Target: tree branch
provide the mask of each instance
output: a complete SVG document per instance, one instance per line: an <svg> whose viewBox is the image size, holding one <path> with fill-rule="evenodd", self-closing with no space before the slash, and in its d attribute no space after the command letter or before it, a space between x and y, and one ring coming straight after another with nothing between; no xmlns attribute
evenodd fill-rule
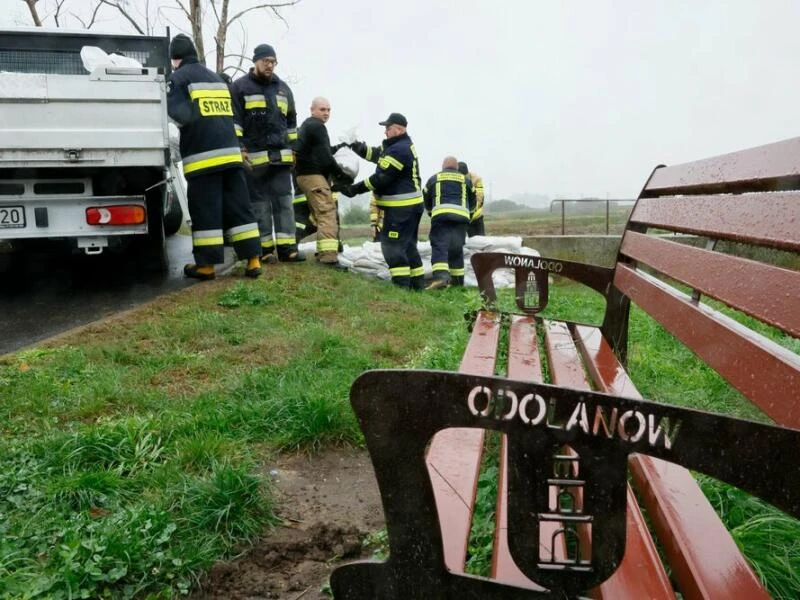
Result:
<svg viewBox="0 0 800 600"><path fill-rule="evenodd" d="M39 16L36 6L38 0L23 0L28 7L32 17L35 26L40 27L44 26Z"/></svg>
<svg viewBox="0 0 800 600"><path fill-rule="evenodd" d="M56 0L56 6L55 11L53 17L56 27L61 27L61 22L60 24L59 19L61 12L61 10L66 0Z"/></svg>
<svg viewBox="0 0 800 600"><path fill-rule="evenodd" d="M271 9L284 23L286 22L276 9L294 6L302 0L291 0L286 2L276 3L273 2L260 4L255 6L244 9L230 18L226 25L229 25L239 19L246 14L253 11L263 9Z"/></svg>
<svg viewBox="0 0 800 600"><path fill-rule="evenodd" d="M135 19L130 15L122 5L122 1L103 0L99 0L99 4L107 5L117 9L120 13L135 29L139 34L145 35L145 32Z"/></svg>
<svg viewBox="0 0 800 600"><path fill-rule="evenodd" d="M90 29L95 23L99 10L103 3L97 3L94 8L91 17L88 22L84 21L81 16L74 12L69 13L86 29Z"/></svg>

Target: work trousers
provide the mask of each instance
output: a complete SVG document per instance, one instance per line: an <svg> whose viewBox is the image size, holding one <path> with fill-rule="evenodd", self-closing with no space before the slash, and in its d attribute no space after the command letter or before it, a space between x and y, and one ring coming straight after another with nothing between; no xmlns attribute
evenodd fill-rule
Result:
<svg viewBox="0 0 800 600"><path fill-rule="evenodd" d="M316 222L317 232L317 259L324 263L334 263L338 261L338 231L337 206L332 194L328 180L321 175L299 175L296 179L300 190L305 194L310 212Z"/></svg>
<svg viewBox="0 0 800 600"><path fill-rule="evenodd" d="M224 240L228 239L240 259L260 256L259 232L252 208L248 199L248 190L242 166L235 166L226 169L192 175L187 178L187 196L192 228L193 254L197 265L220 264L224 262Z"/></svg>
<svg viewBox="0 0 800 600"><path fill-rule="evenodd" d="M431 258L433 278L449 281L454 285L463 285L464 270L464 256L463 251L468 224L465 220L457 221L448 219L446 215L437 217L432 220L429 238L431 246Z"/></svg>
<svg viewBox="0 0 800 600"><path fill-rule="evenodd" d="M300 192L298 187L295 191L295 195L293 201L293 207L295 220L296 236L296 241L298 245L305 238L316 233L317 229L316 223L311 214L308 204L306 196Z"/></svg>
<svg viewBox="0 0 800 600"><path fill-rule="evenodd" d="M409 288L422 289L424 272L422 261L417 248L417 244L419 224L423 211L423 203L417 205L398 207L388 207L384 209L384 226L380 233L380 239L382 252L390 272L392 283L402 287Z"/></svg>
<svg viewBox="0 0 800 600"><path fill-rule="evenodd" d="M251 201L259 227L262 255L272 254L277 247L278 258L284 259L297 250L295 235L295 221L292 201L293 199L290 168L282 166L266 166L253 169L248 179Z"/></svg>
<svg viewBox="0 0 800 600"><path fill-rule="evenodd" d="M467 236L472 237L477 235L484 236L485 234L484 217L482 216L477 219L469 223L467 230Z"/></svg>

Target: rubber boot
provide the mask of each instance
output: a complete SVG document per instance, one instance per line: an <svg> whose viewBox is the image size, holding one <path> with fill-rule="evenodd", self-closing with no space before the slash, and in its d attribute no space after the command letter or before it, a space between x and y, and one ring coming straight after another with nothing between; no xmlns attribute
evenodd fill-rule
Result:
<svg viewBox="0 0 800 600"><path fill-rule="evenodd" d="M186 277L198 279L204 281L215 279L215 269L213 265L206 265L186 264L184 267L184 274Z"/></svg>
<svg viewBox="0 0 800 600"><path fill-rule="evenodd" d="M262 273L261 262L260 257L256 256L248 259L246 268L244 273L246 277L251 278L258 278Z"/></svg>
<svg viewBox="0 0 800 600"><path fill-rule="evenodd" d="M306 260L305 256L302 252L298 251L295 246L290 246L286 248L280 247L278 249L278 260L281 262L302 262Z"/></svg>
<svg viewBox="0 0 800 600"><path fill-rule="evenodd" d="M425 290L432 290L443 289L449 286L450 282L449 276L445 277L434 277L428 284L425 288Z"/></svg>
<svg viewBox="0 0 800 600"><path fill-rule="evenodd" d="M417 276L411 277L411 290L421 291L425 289L424 275Z"/></svg>

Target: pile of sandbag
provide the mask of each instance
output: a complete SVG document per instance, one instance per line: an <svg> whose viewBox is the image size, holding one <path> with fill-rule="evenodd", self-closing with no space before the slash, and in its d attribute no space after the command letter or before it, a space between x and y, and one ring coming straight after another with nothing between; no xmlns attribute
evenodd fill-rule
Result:
<svg viewBox="0 0 800 600"><path fill-rule="evenodd" d="M504 252L534 256L539 256L537 250L522 246L522 238L517 236L475 236L467 239L464 250L465 264L465 285L476 287L477 283L470 261L471 254L481 252ZM365 242L359 247L344 246L343 252L339 256L339 261L355 272L385 280L390 279L388 267L384 260L379 243ZM496 288L512 287L514 283L513 271L509 269L495 271L494 280ZM431 277L431 251L430 242L418 242L418 249L422 258L426 277ZM300 245L300 250L310 257L314 255L316 242L307 242Z"/></svg>

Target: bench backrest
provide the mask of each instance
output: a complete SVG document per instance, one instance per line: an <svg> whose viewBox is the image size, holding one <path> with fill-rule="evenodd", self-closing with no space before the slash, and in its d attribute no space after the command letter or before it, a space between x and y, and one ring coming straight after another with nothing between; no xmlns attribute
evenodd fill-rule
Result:
<svg viewBox="0 0 800 600"><path fill-rule="evenodd" d="M800 137L774 144L673 167L657 167L648 179L632 212L621 243L603 327L604 334L625 362L629 303L633 301L779 424L800 428L800 358L797 353L771 342L758 331L762 325L782 331L789 337L800 339ZM717 310L722 304L738 315L751 317L733 319ZM681 243L685 235L695 236L700 246ZM675 236L652 235L669 231Z"/></svg>

